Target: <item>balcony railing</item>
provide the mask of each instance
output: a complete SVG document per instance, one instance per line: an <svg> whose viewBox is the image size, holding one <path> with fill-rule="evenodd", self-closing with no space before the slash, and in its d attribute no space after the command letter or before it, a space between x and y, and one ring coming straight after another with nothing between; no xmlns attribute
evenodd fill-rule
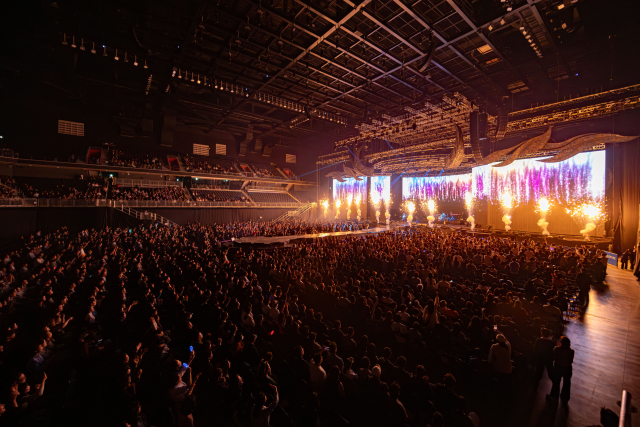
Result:
<svg viewBox="0 0 640 427"><path fill-rule="evenodd" d="M25 199L0 199L0 207L119 207L142 208L216 208L220 207L229 208L297 208L302 204L298 203L263 203L239 202L177 201L167 200L161 201L139 200L128 200L124 201L101 199L93 200L71 199L63 199L27 198Z"/></svg>
<svg viewBox="0 0 640 427"><path fill-rule="evenodd" d="M174 187L178 187L182 188L184 184L180 181L164 181L152 180L138 179L118 178L114 178L114 183L121 186L126 187L149 187L153 188Z"/></svg>

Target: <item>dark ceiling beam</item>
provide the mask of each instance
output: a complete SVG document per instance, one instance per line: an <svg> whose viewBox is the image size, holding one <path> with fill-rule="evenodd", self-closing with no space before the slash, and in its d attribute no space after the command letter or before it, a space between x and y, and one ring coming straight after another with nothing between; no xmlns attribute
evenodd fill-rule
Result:
<svg viewBox="0 0 640 427"><path fill-rule="evenodd" d="M365 84L358 86L343 93L337 97L330 100L323 102L315 107L318 108L322 107L330 102L335 101L344 96L348 95L352 92L357 90ZM414 58L410 60L403 65L407 66L417 61L424 59L428 55L419 56ZM399 66L392 69L387 73L392 73L401 70L403 66ZM388 75L384 74L371 79L373 81L378 80L386 77ZM439 92L429 95L431 96L436 96L447 91L445 90Z"/></svg>
<svg viewBox="0 0 640 427"><path fill-rule="evenodd" d="M377 51L378 53L387 57L397 64L402 64L402 60L395 57L371 42L366 38L359 35L345 26L340 28L340 29L356 39ZM378 67L369 60L363 59L351 52L346 50L327 40L326 43L331 45L345 54L355 58L380 72L380 73L387 74L387 72ZM306 4L300 0L293 0L302 6L307 8L314 13L331 23L336 23L333 19L312 6ZM392 75L388 76L415 91L422 93L421 89L415 87L407 82ZM355 7L355 3L350 0L345 0L345 3L352 7ZM425 78L415 70L411 69L410 71L422 78ZM412 99L405 95L396 93L406 99ZM437 86L438 84L430 80L428 80ZM363 13L366 17L367 12L363 10ZM439 88L444 89L441 85Z"/></svg>
<svg viewBox="0 0 640 427"><path fill-rule="evenodd" d="M343 54L375 68L379 73L386 73L386 71L381 69L373 64L369 61L358 56L354 53L339 46L327 39L324 42ZM340 29L358 40L373 48L381 54L387 56L394 62L401 64L400 60L394 57L355 33L345 27L341 27ZM295 28L314 38L318 38L319 36L306 28L295 23L289 20L285 17L268 8L266 8L270 13L289 25L291 25ZM291 40L287 40L260 26L260 31L279 37L279 39L301 50L306 49ZM309 11L313 12L327 20L332 24L336 25L335 21L316 10L316 9L301 2L296 1L305 8L309 7ZM394 80L412 90L421 91L421 89L417 88L405 81L394 76L389 76ZM312 51L309 54L332 63L332 65L339 66L338 61L328 59ZM412 99L407 96L390 88L382 87L386 90L388 90L405 99ZM349 74L354 74L366 80L366 77L354 71L344 67L340 67L348 71ZM264 4L261 8L265 9Z"/></svg>
<svg viewBox="0 0 640 427"><path fill-rule="evenodd" d="M484 24L480 25L476 27L475 25L468 31L459 35L452 39L448 41L444 44L436 47L436 51L438 51L446 48L450 45L454 44L463 39L476 34L482 32L482 30L491 25L498 22L502 19L505 19L513 15L516 15L520 12L529 8L529 4L525 4L511 11L499 16L496 18ZM531 0L531 4L535 4L540 2L544 0Z"/></svg>
<svg viewBox="0 0 640 427"><path fill-rule="evenodd" d="M503 62L510 69L517 74L520 80L529 86L530 86L530 82L523 76L520 73L506 58L481 30L472 20L464 10L453 0L446 0L449 5L454 9L467 24L482 40L486 44L490 47L493 51Z"/></svg>
<svg viewBox="0 0 640 427"><path fill-rule="evenodd" d="M282 74L296 62L303 58L311 51L328 37L337 31L343 24L347 22L372 0L363 0L363 2L352 10L335 25L314 41L311 45L298 55L294 61L286 65L277 72L273 77L274 78L280 77ZM220 120L219 124L222 124L227 117L235 110L245 102L243 101L234 107ZM268 81L261 86L257 91L263 90L265 88L271 83Z"/></svg>
<svg viewBox="0 0 640 427"><path fill-rule="evenodd" d="M355 87L356 85L348 81L310 65L309 64L308 69L323 75L329 78L339 82L349 87ZM313 55L321 59L327 63L343 70L348 74L353 74L362 79L366 78L358 74L349 69L342 66L319 54L312 52ZM333 91L340 93L340 90L332 86L310 78L307 76L303 76L310 79L309 81ZM265 50L265 47L257 44L243 37L242 42L253 46L257 49ZM292 58L276 51L270 50L270 54L278 56L287 61L292 61ZM374 96L386 102L391 102L379 94L374 91L364 90L367 94ZM226 30L217 27L214 29L228 36L234 36ZM257 70L238 63L233 62L233 64L247 68L250 68L257 72ZM280 68L280 64L273 64L263 60L275 68ZM252 59L256 59L255 57L244 52L242 54ZM288 80L293 84L304 87L302 84ZM270 34L268 30L260 28L260 31ZM203 33L201 30L200 34L204 34L209 35L209 33ZM389 90L398 95L400 94L392 90ZM306 64L298 63L302 66L306 66ZM382 86L383 89L388 90L389 89ZM393 103L399 106L399 103L395 102ZM348 113L355 114L353 111ZM358 108L356 105L352 107ZM353 105L348 103L348 105Z"/></svg>
<svg viewBox="0 0 640 427"><path fill-rule="evenodd" d="M444 45L447 41L442 34L434 28L433 24L429 24L425 21L411 8L400 0L393 0L401 9L412 17L412 18L426 29L432 31L434 36L438 38ZM453 45L448 45L449 49L451 50L467 64L475 69L496 86L501 89L504 94L509 95L511 94L504 88L488 77L484 70L470 60Z"/></svg>
<svg viewBox="0 0 640 427"><path fill-rule="evenodd" d="M283 95L282 98L291 98L291 95L297 95L302 98L306 98L310 95L297 92L292 92L290 87L281 87L276 80L271 84L277 89L288 93L288 97ZM261 72L260 69L237 62L235 62L221 57L217 59L239 67L256 72ZM285 82L312 93L310 94L316 93L301 83L286 78L286 74L278 78ZM309 81L319 86L326 88L335 92L339 93L341 92L329 85L313 79L309 79ZM253 77L248 76L244 74L239 74L238 78L244 79L260 85L261 81ZM356 112L341 108L335 107L345 113L356 116ZM359 106L344 102L348 105L357 110L359 110ZM219 72L224 72L230 74L234 71L225 70L219 70ZM292 101L300 103L305 101L298 99L292 99ZM243 52L243 55L251 58L253 57ZM322 95L326 97L331 98L329 95ZM275 67L278 65L273 64L269 64ZM282 110L289 111L283 107Z"/></svg>
<svg viewBox="0 0 640 427"><path fill-rule="evenodd" d="M404 42L407 46L420 56L424 55L423 51L412 43L405 39L405 38L369 13L363 10L363 15L373 22L377 25L382 27L386 31L399 40ZM432 60L431 64L435 66L462 84L465 85L467 84L463 80L456 76L436 61ZM437 86L441 89L446 91L447 89L442 86L438 83L432 80L428 79L431 83ZM347 3L351 0L345 0Z"/></svg>
<svg viewBox="0 0 640 427"><path fill-rule="evenodd" d="M571 68L564 57L560 52L559 48L554 39L539 11L534 1L532 0L527 0L528 5L531 12L535 18L538 24L548 40L551 45L556 51L561 63L565 69L569 78L570 79L574 79L574 74L571 69Z"/></svg>

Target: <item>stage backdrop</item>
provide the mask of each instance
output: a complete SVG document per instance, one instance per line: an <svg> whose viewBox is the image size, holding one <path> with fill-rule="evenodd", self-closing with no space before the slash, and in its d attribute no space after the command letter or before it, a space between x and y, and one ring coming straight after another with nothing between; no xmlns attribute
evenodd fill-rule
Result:
<svg viewBox="0 0 640 427"><path fill-rule="evenodd" d="M353 220L357 219L357 211L360 207L362 219L366 218L367 192L367 177L361 177L361 181L354 178L346 178L343 183L333 179L333 198L331 206L332 216L334 219L336 216L336 201L340 199L340 205L338 218L342 219L346 219L349 211L349 218ZM358 198L361 201L357 203Z"/></svg>
<svg viewBox="0 0 640 427"><path fill-rule="evenodd" d="M431 177L407 177L403 178L403 189L402 193L403 199L412 199L425 200L434 199L438 201L455 201L464 202L466 193L471 190L472 182L472 174L464 174L462 175L455 175Z"/></svg>
<svg viewBox="0 0 640 427"><path fill-rule="evenodd" d="M536 211L539 200L544 197L552 203L546 218L549 233L572 234L578 235L585 226L585 221L575 221L568 210L584 205L592 205L605 212L605 151L593 151L579 154L565 161L554 163L541 162L541 158L517 160L505 167L494 167L490 165L473 168L473 193L476 203L488 202L487 211L487 223L497 229L505 229L503 217L507 212L502 205L506 194L511 201L512 207L509 213L512 222L511 229L520 231L541 232L538 222L542 216ZM596 228L595 235L602 236L604 232L604 218L595 221Z"/></svg>
<svg viewBox="0 0 640 427"><path fill-rule="evenodd" d="M539 200L544 197L550 201L551 205L546 215L547 229L550 233L572 234L579 235L581 230L585 228L585 221L575 221L569 211L588 204L605 213L605 151L594 151L579 154L563 162L551 163L542 162L542 158L537 158L518 160L505 167L496 167L489 165L473 168L472 174L432 177L421 177L403 178L403 200L409 199L422 200L435 199L438 205L438 211L456 210L452 204L465 205L465 199L471 202L472 213L477 223L492 226L496 229L505 229L503 218L507 213L512 221L511 229L521 231L538 232L542 230L538 223L541 217L538 207ZM603 215L595 223L596 227L595 235L603 236L605 219ZM507 212L503 207L505 194L513 205Z"/></svg>
<svg viewBox="0 0 640 427"><path fill-rule="evenodd" d="M391 176L373 176L371 179L371 186L369 199L372 208L370 212L370 220L378 220L381 222L386 222L386 213L391 214Z"/></svg>

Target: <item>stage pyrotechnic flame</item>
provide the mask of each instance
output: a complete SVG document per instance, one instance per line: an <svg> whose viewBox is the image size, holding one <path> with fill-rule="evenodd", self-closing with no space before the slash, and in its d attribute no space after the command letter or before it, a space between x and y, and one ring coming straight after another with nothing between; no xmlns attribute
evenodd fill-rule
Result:
<svg viewBox="0 0 640 427"><path fill-rule="evenodd" d="M504 213L502 220L504 222L506 231L510 231L512 222L511 219L511 211L514 206L514 200L512 194L508 192L504 192L501 196L500 200Z"/></svg>
<svg viewBox="0 0 640 427"><path fill-rule="evenodd" d="M542 234L546 236L549 235L548 228L549 223L546 219L547 215L550 210L551 206L551 202L548 198L543 196L538 201L536 210L540 213L540 218L536 224L542 229Z"/></svg>
<svg viewBox="0 0 640 427"><path fill-rule="evenodd" d="M347 214L346 219L349 220L350 220L351 207L353 199L353 195L351 194L347 194L346 199L346 204Z"/></svg>
<svg viewBox="0 0 640 427"><path fill-rule="evenodd" d="M358 194L355 199L355 203L357 210L357 221L360 221L361 219L361 196L362 195Z"/></svg>
<svg viewBox="0 0 640 427"><path fill-rule="evenodd" d="M409 224L410 225L411 225L413 218L413 214L415 211L415 204L413 201L409 201L406 205L406 209L408 213L407 220Z"/></svg>
<svg viewBox="0 0 640 427"><path fill-rule="evenodd" d="M385 213L386 223L388 227L390 224L390 217L391 217L390 213L391 201L391 196L389 192L389 198L387 199L383 199L385 203Z"/></svg>
<svg viewBox="0 0 640 427"><path fill-rule="evenodd" d="M371 193L371 197L372 205L374 206L376 217L376 222L380 223L380 211L381 203L380 194L376 191L372 191Z"/></svg>
<svg viewBox="0 0 640 427"><path fill-rule="evenodd" d="M465 205L469 215L467 219L467 222L469 222L472 230L475 228L475 220L473 216L472 217L472 212L474 200L473 193L469 191L465 193Z"/></svg>
<svg viewBox="0 0 640 427"><path fill-rule="evenodd" d="M505 214L504 216L503 214L502 221L504 222L505 226L505 230L508 231L512 228L510 226L512 223L511 218L509 215Z"/></svg>
<svg viewBox="0 0 640 427"><path fill-rule="evenodd" d="M323 202L321 203L324 209L324 216L326 220L326 218L328 213L329 205L329 201L325 199L325 200L321 201Z"/></svg>
<svg viewBox="0 0 640 427"><path fill-rule="evenodd" d="M338 198L335 202L335 211L336 215L335 218L338 219L339 219L340 210L341 202Z"/></svg>
<svg viewBox="0 0 640 427"><path fill-rule="evenodd" d="M426 204L429 214L427 218L429 225L429 227L433 227L433 223L435 219L434 215L436 211L437 208L436 203L434 199L429 199Z"/></svg>
<svg viewBox="0 0 640 427"><path fill-rule="evenodd" d="M513 207L513 197L510 192L506 192L501 195L501 204L504 209L510 211Z"/></svg>
<svg viewBox="0 0 640 427"><path fill-rule="evenodd" d="M598 222L602 221L605 217L603 209L601 205L594 203L582 203L566 210L576 221L581 223L584 228L580 232L585 238L585 240L590 240L590 233L596 230Z"/></svg>
<svg viewBox="0 0 640 427"><path fill-rule="evenodd" d="M468 216L467 221L468 223L469 221L471 229L472 231L475 227L475 220L473 216Z"/></svg>

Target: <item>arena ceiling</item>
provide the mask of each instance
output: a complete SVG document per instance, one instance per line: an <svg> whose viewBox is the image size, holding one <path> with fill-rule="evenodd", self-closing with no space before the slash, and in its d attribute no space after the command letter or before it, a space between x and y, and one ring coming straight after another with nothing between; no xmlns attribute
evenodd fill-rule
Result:
<svg viewBox="0 0 640 427"><path fill-rule="evenodd" d="M333 141L355 134L354 126L373 117L401 114L407 106L417 107L459 93L492 115L502 108L511 110L632 83L639 69L637 50L639 36L633 24L639 6L620 0L366 0L357 3L350 0L155 0L132 2L95 0L75 1L46 2L27 26L18 19L8 25L4 67L15 57L24 57L24 40L48 49L48 55L58 58L51 72L87 87L102 86L99 96L107 102L111 91L131 90L131 104L122 109L133 120L156 115L175 116L180 124L208 133L223 130L242 136L249 129L253 136L294 141L313 135L325 136Z"/></svg>

